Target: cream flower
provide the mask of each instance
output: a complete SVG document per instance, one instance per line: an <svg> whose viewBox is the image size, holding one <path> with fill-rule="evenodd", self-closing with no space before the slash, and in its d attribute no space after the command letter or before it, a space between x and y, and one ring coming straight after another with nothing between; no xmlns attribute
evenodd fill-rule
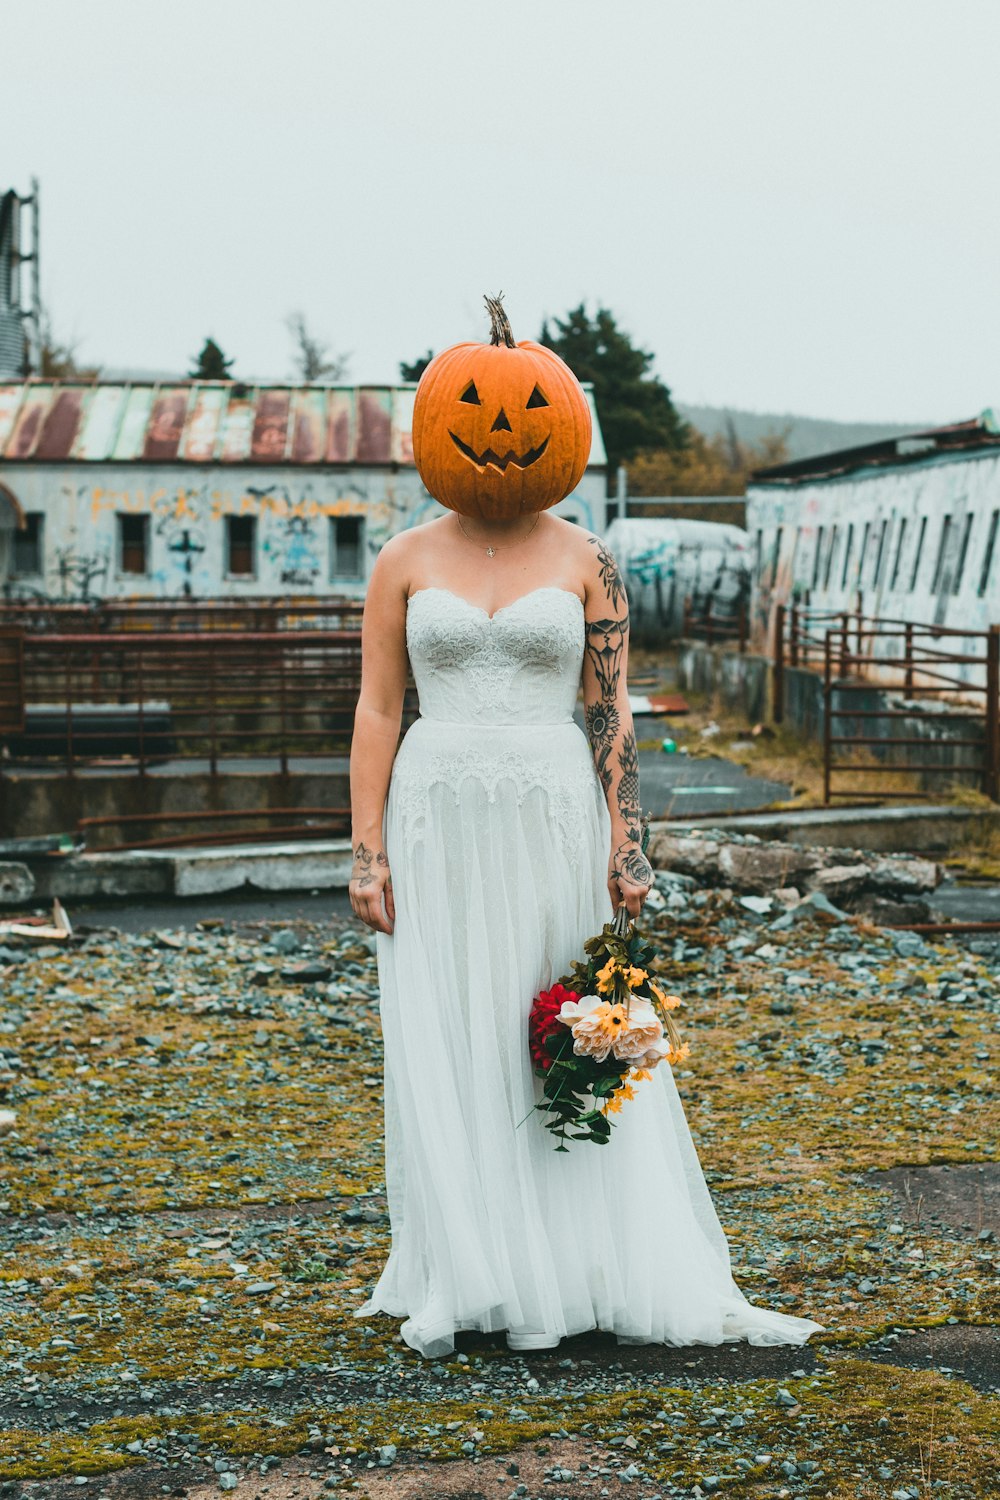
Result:
<svg viewBox="0 0 1000 1500"><path fill-rule="evenodd" d="M623 1059L636 1060L645 1056L663 1037L663 1026L648 1000L633 996L628 1009L627 1026L615 1043L615 1055Z"/></svg>
<svg viewBox="0 0 1000 1500"><path fill-rule="evenodd" d="M650 1003L644 999L634 996L627 1010L624 1005L610 1003L590 994L574 1002L564 1002L557 1018L573 1030L575 1054L592 1056L601 1063L612 1053L618 1058L641 1063L653 1056L657 1062L662 1054L656 1050L662 1043L663 1028Z"/></svg>

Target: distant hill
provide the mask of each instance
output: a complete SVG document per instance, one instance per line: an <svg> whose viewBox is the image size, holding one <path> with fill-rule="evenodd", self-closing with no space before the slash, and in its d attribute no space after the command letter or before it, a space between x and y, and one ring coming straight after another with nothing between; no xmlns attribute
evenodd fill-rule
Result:
<svg viewBox="0 0 1000 1500"><path fill-rule="evenodd" d="M930 422L915 422L907 424L879 423L846 423L792 414L763 413L705 406L691 406L675 401L682 416L709 438L725 433L730 420L740 440L752 445L770 434L786 434L789 461L875 442L883 439L916 432L937 424Z"/></svg>

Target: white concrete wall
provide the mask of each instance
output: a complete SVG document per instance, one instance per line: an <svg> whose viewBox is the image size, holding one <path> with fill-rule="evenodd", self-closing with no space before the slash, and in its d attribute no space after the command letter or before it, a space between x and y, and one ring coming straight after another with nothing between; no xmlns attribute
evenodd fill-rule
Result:
<svg viewBox="0 0 1000 1500"><path fill-rule="evenodd" d="M136 597L227 596L328 592L364 595L366 578L378 549L391 534L445 512L428 494L413 468L330 470L255 466L251 468L84 464L64 465L0 464L0 479L17 497L25 512L44 512L44 573L34 576L11 577L9 553L0 530L0 589L7 596L60 600ZM331 518L347 514L363 517L364 578L331 578ZM553 510L600 534L605 532L605 478L602 470L589 470L574 493ZM256 576L225 576L225 516L257 517ZM123 574L117 547L119 513L149 517L148 575Z"/></svg>
<svg viewBox="0 0 1000 1500"><path fill-rule="evenodd" d="M847 477L783 486L750 486L747 497L747 521L753 560L753 635L758 647L767 645L775 605L803 598L808 589L811 606L821 609L863 610L865 614L978 631L1000 621L1000 455L990 453L949 457L891 469L874 469ZM845 551L850 530L851 556L845 573ZM988 556L991 530L993 534L992 557Z"/></svg>

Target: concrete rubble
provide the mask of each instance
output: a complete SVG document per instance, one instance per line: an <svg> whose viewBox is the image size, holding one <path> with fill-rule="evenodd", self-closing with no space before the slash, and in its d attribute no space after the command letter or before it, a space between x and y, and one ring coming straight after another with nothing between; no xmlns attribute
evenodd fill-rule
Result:
<svg viewBox="0 0 1000 1500"><path fill-rule="evenodd" d="M653 867L688 877L704 887L724 887L748 896L769 897L788 907L810 894L820 895L841 911L861 914L886 925L927 920L930 909L926 900L944 879L944 868L930 859L903 854L887 855L841 848L801 847L718 830L673 832L665 829L652 834L647 852Z"/></svg>

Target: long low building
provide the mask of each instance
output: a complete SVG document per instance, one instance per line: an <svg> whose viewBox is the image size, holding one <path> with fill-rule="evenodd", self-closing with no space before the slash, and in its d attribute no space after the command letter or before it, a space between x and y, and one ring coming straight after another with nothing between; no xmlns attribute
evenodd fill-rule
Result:
<svg viewBox="0 0 1000 1500"><path fill-rule="evenodd" d="M866 615L978 631L1000 621L1000 409L987 409L977 419L763 470L755 475L747 493L747 525L752 547L752 636L759 649L769 645L776 605L807 601L818 610L861 611Z"/></svg>
<svg viewBox="0 0 1000 1500"><path fill-rule="evenodd" d="M425 490L414 466L411 435L414 384L379 387L250 385L238 382L84 383L33 380L0 386L0 595L41 601L316 594L363 596L373 559L390 535L445 511ZM590 463L578 488L552 510L603 535L608 518L605 448L592 391L585 386L594 421Z"/></svg>

